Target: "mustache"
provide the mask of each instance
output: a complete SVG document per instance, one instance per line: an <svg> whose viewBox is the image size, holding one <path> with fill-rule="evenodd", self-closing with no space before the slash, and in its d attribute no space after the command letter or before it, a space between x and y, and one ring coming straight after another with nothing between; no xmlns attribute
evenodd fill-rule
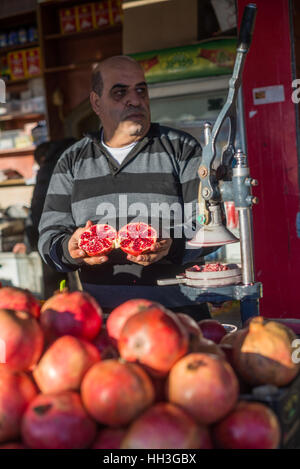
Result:
<svg viewBox="0 0 300 469"><path fill-rule="evenodd" d="M147 110L146 112L145 108L139 107L131 107L122 114L122 118L130 117L133 114L142 114L144 116L148 115L147 114Z"/></svg>

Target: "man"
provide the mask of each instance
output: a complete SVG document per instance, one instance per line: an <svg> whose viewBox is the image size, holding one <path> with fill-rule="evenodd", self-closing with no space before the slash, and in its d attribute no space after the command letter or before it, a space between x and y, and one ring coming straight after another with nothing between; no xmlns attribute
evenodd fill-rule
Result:
<svg viewBox="0 0 300 469"><path fill-rule="evenodd" d="M201 154L201 148L198 142L186 133L151 123L148 91L143 71L139 64L130 57L116 56L105 60L98 65L92 76L91 106L100 119L102 127L99 132L87 136L64 152L55 169L50 184L40 224L39 250L45 261L60 271L79 270L80 278L84 289L93 295L107 312L129 298L147 298L158 301L175 311L185 311L197 318L209 317L207 306L200 307L183 294L178 286L157 286L156 279L172 277L184 271L183 262L187 252L183 226L187 218L184 210L188 204L193 205L192 220L195 224L199 179L197 175ZM168 236L164 227L156 244L151 251L136 257L126 254L119 249L106 256L89 257L77 246L80 236L86 228L95 223L111 223L117 230L133 219L148 221L154 204L177 207L177 213L170 215ZM157 217L157 211L151 223L159 228L164 221L164 214ZM191 260L199 262L199 254L209 254L213 249L194 253ZM128 210L123 209L124 199ZM141 214L137 217L134 208ZM178 226L182 233L178 237Z"/></svg>

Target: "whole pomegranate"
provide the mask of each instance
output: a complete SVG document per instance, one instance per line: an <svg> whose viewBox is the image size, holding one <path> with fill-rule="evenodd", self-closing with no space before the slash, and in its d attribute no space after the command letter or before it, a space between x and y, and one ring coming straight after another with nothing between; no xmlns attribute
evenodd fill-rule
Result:
<svg viewBox="0 0 300 469"><path fill-rule="evenodd" d="M203 339L203 335L199 326L197 322L190 316L184 313L177 313L177 317L180 321L186 330L188 334L189 342L189 352L197 352L201 339Z"/></svg>
<svg viewBox="0 0 300 469"><path fill-rule="evenodd" d="M219 344L221 340L227 333L227 332L223 325L218 322L217 320L210 319L206 319L198 322L198 324L201 330L203 335L206 339L211 340L216 343Z"/></svg>
<svg viewBox="0 0 300 469"><path fill-rule="evenodd" d="M99 333L96 337L92 342L100 353L101 357L102 360L112 358L117 358L119 357L119 353L117 349L114 341L109 336L105 327L102 327L102 328Z"/></svg>
<svg viewBox="0 0 300 469"><path fill-rule="evenodd" d="M86 409L95 420L105 425L116 427L127 425L152 403L154 399L154 391L152 383L148 376L140 366L133 364L122 362L116 359L110 359L95 364L86 374L82 382L81 389L82 399Z"/></svg>
<svg viewBox="0 0 300 469"><path fill-rule="evenodd" d="M222 351L225 357L228 362L232 367L234 371L237 376L239 382L240 392L241 394L245 393L251 393L251 386L243 379L238 370L238 355L239 345L244 338L248 332L248 327L229 333L227 333L222 339L218 346Z"/></svg>
<svg viewBox="0 0 300 469"><path fill-rule="evenodd" d="M274 321L265 321L263 317L256 317L249 323L249 327L244 334L240 334L239 339L234 344L234 361L237 371L246 382L252 385L256 385L271 384L279 387L286 385L295 378L298 373L300 368L300 364L293 362L293 351L292 344L293 340L297 338L293 331L282 324Z"/></svg>
<svg viewBox="0 0 300 469"><path fill-rule="evenodd" d="M141 222L135 223L130 223L121 228L118 233L118 239L119 247L125 252L133 256L137 256L143 253L150 251L155 244L157 240L157 233L155 229L149 225L145 223Z"/></svg>
<svg viewBox="0 0 300 469"><path fill-rule="evenodd" d="M102 309L93 297L86 292L79 291L71 292L64 291L54 295L45 302L41 309L41 316L40 321L43 328L49 341L53 340L59 336L70 335L87 340L93 340L100 331L102 323Z"/></svg>
<svg viewBox="0 0 300 469"><path fill-rule="evenodd" d="M200 423L210 424L224 417L235 405L238 399L239 387L237 378L229 364L223 359L216 355L201 353L192 353L182 358L174 365L169 374L168 381L168 393L169 401L179 406L185 410Z"/></svg>
<svg viewBox="0 0 300 469"><path fill-rule="evenodd" d="M33 372L34 379L43 393L54 393L71 390L79 390L83 378L85 374L91 366L100 360L100 354L95 346L88 342L72 336L63 336L58 339L48 348L35 368Z"/></svg>
<svg viewBox="0 0 300 469"><path fill-rule="evenodd" d="M226 357L221 347L217 344L211 340L206 339L202 337L199 342L197 348L195 348L195 352L200 353L204 353L217 355L221 357L222 358L226 358Z"/></svg>
<svg viewBox="0 0 300 469"><path fill-rule="evenodd" d="M223 336L220 342L220 344L228 344L233 346L234 347L235 347L235 343L238 341L242 334L244 338L248 331L248 327L245 328L236 330L237 331L227 333L227 334Z"/></svg>
<svg viewBox="0 0 300 469"><path fill-rule="evenodd" d="M91 448L92 449L120 449L121 442L124 437L126 432L124 429L120 428L105 428L101 430L100 430Z"/></svg>
<svg viewBox="0 0 300 469"><path fill-rule="evenodd" d="M37 390L31 379L23 372L16 372L4 367L0 369L0 443L16 439L20 436L21 428L21 420L30 402L34 399L37 394Z"/></svg>
<svg viewBox="0 0 300 469"><path fill-rule="evenodd" d="M239 375L237 369L238 355L238 351L240 344L244 339L248 332L248 327L244 328L236 331L228 333L221 339L219 345L224 354L225 354L226 358L237 374Z"/></svg>
<svg viewBox="0 0 300 469"><path fill-rule="evenodd" d="M109 337L114 341L115 345L119 339L121 331L128 318L148 308L153 305L152 301L145 299L132 299L123 303L111 311L106 323L107 332L108 332Z"/></svg>
<svg viewBox="0 0 300 469"><path fill-rule="evenodd" d="M32 294L29 290L13 287L0 287L0 309L9 309L17 311L24 311L30 314L36 318L38 318L40 315L41 304Z"/></svg>
<svg viewBox="0 0 300 469"><path fill-rule="evenodd" d="M275 449L279 447L281 433L278 419L272 410L263 404L256 402L252 402L240 401L232 411L222 420L215 425L213 429L213 440L217 448L230 449Z"/></svg>
<svg viewBox="0 0 300 469"><path fill-rule="evenodd" d="M211 449L212 445L210 435L208 429L204 426L198 424L180 408L170 403L160 403L151 407L133 422L129 428L121 444L121 449Z"/></svg>
<svg viewBox="0 0 300 469"><path fill-rule="evenodd" d="M2 363L5 362L5 364L0 365L2 367L10 367L10 368L18 371L29 370L37 363L43 351L44 339L42 330L36 319L29 313L21 311L15 311L4 309L0 309L0 347L3 354L1 358Z"/></svg>
<svg viewBox="0 0 300 469"><path fill-rule="evenodd" d="M26 445L33 449L81 449L89 447L95 439L97 429L97 425L88 415L82 405L80 397L76 392L66 392L51 394L40 394L30 404L24 415L22 423L22 438Z"/></svg>
<svg viewBox="0 0 300 469"><path fill-rule="evenodd" d="M224 354L226 359L234 369L234 360L233 358L234 350L232 345L228 343L223 343L225 344L220 343L220 348Z"/></svg>
<svg viewBox="0 0 300 469"><path fill-rule="evenodd" d="M130 362L138 362L147 367L147 369L155 374L163 375L167 374L176 361L186 354L188 350L188 334L175 314L165 309L159 305L155 305L129 318L122 329L118 343L119 350L121 357Z"/></svg>
<svg viewBox="0 0 300 469"><path fill-rule="evenodd" d="M86 252L87 256L97 256L106 255L116 247L117 235L117 231L111 226L107 224L95 224L86 229L81 235L78 244L79 248Z"/></svg>

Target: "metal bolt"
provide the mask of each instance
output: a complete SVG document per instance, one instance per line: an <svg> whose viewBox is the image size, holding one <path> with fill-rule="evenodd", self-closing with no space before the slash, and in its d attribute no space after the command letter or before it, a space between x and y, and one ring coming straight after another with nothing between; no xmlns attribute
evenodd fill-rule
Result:
<svg viewBox="0 0 300 469"><path fill-rule="evenodd" d="M248 205L257 204L258 204L259 200L258 197L254 196L248 195L245 200Z"/></svg>
<svg viewBox="0 0 300 469"><path fill-rule="evenodd" d="M204 188L202 192L203 197L208 197L210 193L209 189L208 188Z"/></svg>
<svg viewBox="0 0 300 469"><path fill-rule="evenodd" d="M208 174L207 168L205 166L201 166L199 169L198 173L199 173L200 178L205 178Z"/></svg>

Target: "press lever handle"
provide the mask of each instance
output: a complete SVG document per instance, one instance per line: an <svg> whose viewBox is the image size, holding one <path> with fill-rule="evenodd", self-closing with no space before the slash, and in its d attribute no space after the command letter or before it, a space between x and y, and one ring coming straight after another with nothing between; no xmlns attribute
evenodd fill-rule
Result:
<svg viewBox="0 0 300 469"><path fill-rule="evenodd" d="M257 10L256 4L251 3L247 5L246 6L244 10L244 11L240 28L239 37L239 46L241 46L241 44L248 49L250 46L252 39L253 30L254 30L255 21Z"/></svg>

